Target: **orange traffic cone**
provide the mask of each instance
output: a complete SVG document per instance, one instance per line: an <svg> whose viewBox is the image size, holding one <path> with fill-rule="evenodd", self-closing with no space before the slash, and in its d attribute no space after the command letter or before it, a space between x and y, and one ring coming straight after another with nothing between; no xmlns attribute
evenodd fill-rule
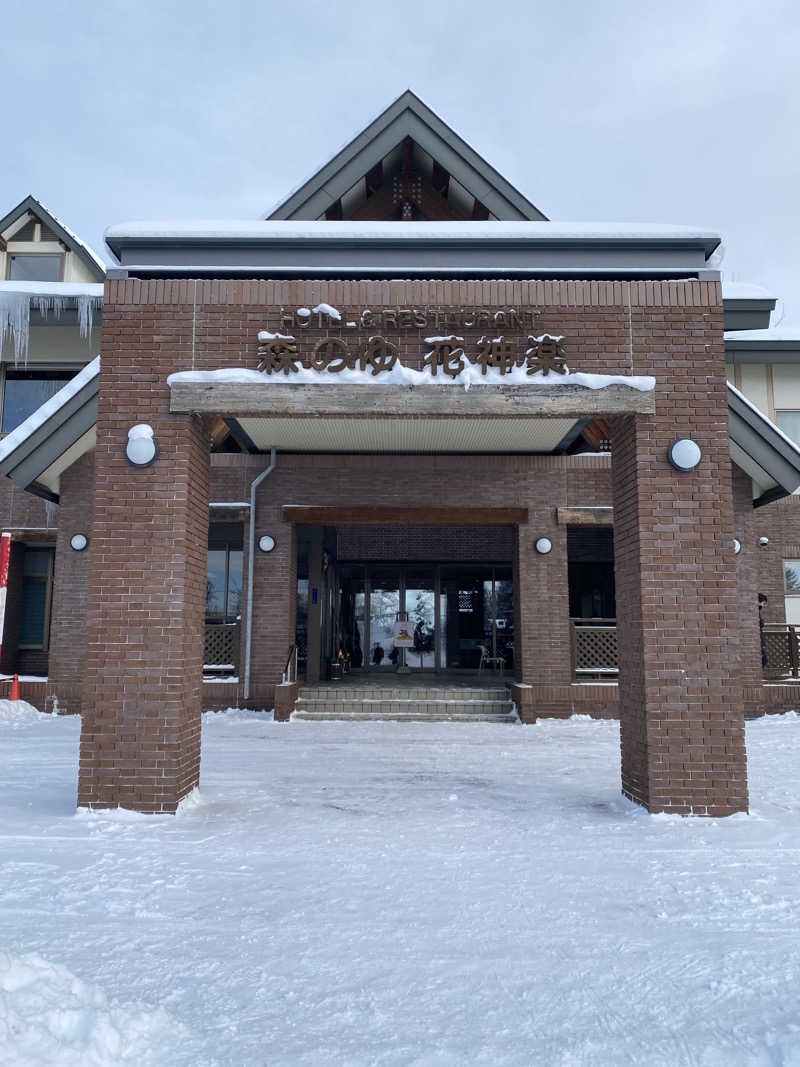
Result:
<svg viewBox="0 0 800 1067"><path fill-rule="evenodd" d="M20 688L18 674L15 673L10 688L10 695L9 699L13 701L18 701L21 699L20 692Z"/></svg>

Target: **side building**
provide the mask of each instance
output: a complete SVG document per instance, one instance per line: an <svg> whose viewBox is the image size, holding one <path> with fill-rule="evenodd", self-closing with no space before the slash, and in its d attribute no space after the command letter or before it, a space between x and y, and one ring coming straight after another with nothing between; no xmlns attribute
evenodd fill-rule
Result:
<svg viewBox="0 0 800 1067"><path fill-rule="evenodd" d="M102 341L102 305L106 263L36 199L30 195L0 219L0 433L7 440L32 413L42 408L100 352ZM0 528L11 542L1 634L0 672L23 675L25 696L38 707L60 707L56 693L47 689L51 658L73 665L61 676L67 683L61 693L64 710L75 708L83 659L88 564L59 549L58 484L52 479L32 479L21 493L19 484L4 477L0 482ZM81 485L82 511L91 507L91 458L65 475ZM71 466L73 457L67 448L59 472Z"/></svg>

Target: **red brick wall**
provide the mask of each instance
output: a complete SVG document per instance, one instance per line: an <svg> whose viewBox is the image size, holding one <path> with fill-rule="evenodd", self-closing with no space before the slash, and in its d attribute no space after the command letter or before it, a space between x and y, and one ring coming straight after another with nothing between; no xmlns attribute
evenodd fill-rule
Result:
<svg viewBox="0 0 800 1067"><path fill-rule="evenodd" d="M89 569L93 549L92 528L92 508L94 473L94 454L87 454L61 474L52 610L47 699L47 710L66 714L79 713L85 668L86 625ZM75 533L84 533L89 539L88 548L78 552L71 548L70 541Z"/></svg>

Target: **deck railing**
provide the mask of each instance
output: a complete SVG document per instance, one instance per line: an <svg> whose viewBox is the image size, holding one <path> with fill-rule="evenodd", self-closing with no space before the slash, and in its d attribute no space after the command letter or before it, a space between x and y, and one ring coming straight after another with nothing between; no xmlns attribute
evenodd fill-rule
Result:
<svg viewBox="0 0 800 1067"><path fill-rule="evenodd" d="M800 677L800 649L798 645L798 627L790 624L772 623L765 623L763 631L762 654L766 661L763 672L766 677Z"/></svg>
<svg viewBox="0 0 800 1067"><path fill-rule="evenodd" d="M617 675L618 669L616 619L602 618L571 618L571 650L573 675L577 677Z"/></svg>

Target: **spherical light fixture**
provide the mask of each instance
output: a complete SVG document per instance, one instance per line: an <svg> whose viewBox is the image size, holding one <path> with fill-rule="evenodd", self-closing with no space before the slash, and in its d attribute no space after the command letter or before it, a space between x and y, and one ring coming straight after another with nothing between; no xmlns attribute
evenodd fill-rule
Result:
<svg viewBox="0 0 800 1067"><path fill-rule="evenodd" d="M88 539L86 535L82 533L77 533L72 536L70 542L71 548L76 551L81 551L85 550L88 544Z"/></svg>
<svg viewBox="0 0 800 1067"><path fill-rule="evenodd" d="M670 447L668 451L668 457L671 464L677 471L687 472L695 469L702 460L702 452L697 443L687 437L676 440Z"/></svg>
<svg viewBox="0 0 800 1067"><path fill-rule="evenodd" d="M126 457L131 464L137 467L146 467L154 463L159 454L158 444L154 437L152 428L146 424L139 424L129 429L125 452Z"/></svg>
<svg viewBox="0 0 800 1067"><path fill-rule="evenodd" d="M769 538L764 536L763 536L759 538L759 545L762 547L766 547L769 543Z"/></svg>
<svg viewBox="0 0 800 1067"><path fill-rule="evenodd" d="M270 535L264 535L259 539L258 546L261 551L267 553L273 551L276 544L275 538Z"/></svg>
<svg viewBox="0 0 800 1067"><path fill-rule="evenodd" d="M534 547L537 553L542 554L547 554L551 552L553 547L552 542L548 537L542 537L536 540Z"/></svg>
<svg viewBox="0 0 800 1067"><path fill-rule="evenodd" d="M738 538L733 538L732 543L733 550L735 554L739 554L741 551L741 543Z"/></svg>

